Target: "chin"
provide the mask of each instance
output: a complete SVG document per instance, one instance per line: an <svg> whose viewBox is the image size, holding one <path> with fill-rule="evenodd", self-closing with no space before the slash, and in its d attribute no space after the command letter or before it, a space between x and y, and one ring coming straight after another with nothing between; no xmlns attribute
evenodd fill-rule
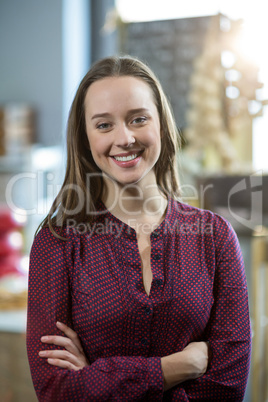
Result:
<svg viewBox="0 0 268 402"><path fill-rule="evenodd" d="M139 172L131 172L126 172L118 174L114 174L114 176L112 173L108 174L109 173L105 172L105 176L106 176L108 180L110 180L115 183L121 187L129 185L137 185L142 184L143 181L149 183L147 184L154 183L155 181L155 177L154 170L152 169L148 169L150 170L137 173ZM151 174L152 172L153 176Z"/></svg>
<svg viewBox="0 0 268 402"><path fill-rule="evenodd" d="M127 178L123 180L119 180L113 179L121 186L123 186L139 184L139 183L141 180L141 178L133 178L127 179Z"/></svg>

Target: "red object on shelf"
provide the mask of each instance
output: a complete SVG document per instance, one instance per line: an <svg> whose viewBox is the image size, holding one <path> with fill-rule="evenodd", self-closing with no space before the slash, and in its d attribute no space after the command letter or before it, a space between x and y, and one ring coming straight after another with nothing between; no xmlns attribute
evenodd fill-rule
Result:
<svg viewBox="0 0 268 402"><path fill-rule="evenodd" d="M0 279L8 275L14 275L14 274L19 276L23 275L20 268L22 247L22 237L20 231L24 225L20 221L16 219L16 215L10 210L6 207L0 207Z"/></svg>
<svg viewBox="0 0 268 402"><path fill-rule="evenodd" d="M12 211L5 207L0 208L0 232L4 232L9 231L16 229L21 229L24 225L23 223L19 222L16 218L16 214L12 212Z"/></svg>
<svg viewBox="0 0 268 402"><path fill-rule="evenodd" d="M3 257L0 258L0 279L7 275L9 275L14 274L19 276L23 276L23 274L20 269L20 267L21 255L17 253L14 253L7 256Z"/></svg>

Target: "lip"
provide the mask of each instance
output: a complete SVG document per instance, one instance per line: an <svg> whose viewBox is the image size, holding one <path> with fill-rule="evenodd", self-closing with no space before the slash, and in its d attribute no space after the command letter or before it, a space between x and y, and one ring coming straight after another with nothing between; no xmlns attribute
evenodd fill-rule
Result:
<svg viewBox="0 0 268 402"><path fill-rule="evenodd" d="M128 168L133 167L137 165L141 159L141 155L143 151L139 150L139 151L132 150L131 152L117 154L112 156L111 157L114 163L118 166L124 168ZM136 158L128 161L119 161L114 158L116 157L126 157L134 154L138 154Z"/></svg>

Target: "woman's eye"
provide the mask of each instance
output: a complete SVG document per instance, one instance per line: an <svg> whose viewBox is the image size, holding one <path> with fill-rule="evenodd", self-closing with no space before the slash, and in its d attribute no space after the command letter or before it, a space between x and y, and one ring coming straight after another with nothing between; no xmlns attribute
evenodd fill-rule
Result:
<svg viewBox="0 0 268 402"><path fill-rule="evenodd" d="M109 129L110 128L110 124L108 123L102 123L97 125L97 129L104 130Z"/></svg>
<svg viewBox="0 0 268 402"><path fill-rule="evenodd" d="M136 118L131 122L135 124L140 124L144 123L147 119L146 117L138 117Z"/></svg>

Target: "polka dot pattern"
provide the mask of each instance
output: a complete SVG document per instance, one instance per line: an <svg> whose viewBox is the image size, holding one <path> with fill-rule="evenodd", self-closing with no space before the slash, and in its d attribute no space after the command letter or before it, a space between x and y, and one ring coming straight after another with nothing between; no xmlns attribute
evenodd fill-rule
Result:
<svg viewBox="0 0 268 402"><path fill-rule="evenodd" d="M108 212L101 202L98 207L101 213L88 232L82 233L74 228L65 228L64 233L69 240L65 242L54 237L47 228L41 230L35 239L32 247L30 259L27 340L28 357L35 389L40 401L233 401L238 402L243 400L248 375L250 351L250 329L246 280L241 253L236 235L228 222L218 215L189 206L170 199L165 219L151 235L151 262L153 278L149 297L143 289L140 259L135 231ZM207 372L199 379L183 383L166 392L163 391L163 380L161 368L161 357L182 350L190 341L209 341L212 352L212 358ZM55 326L57 319L72 327L79 335L84 350L91 364L80 371L70 371L52 366L38 356L39 350L47 348L40 341L41 336L47 334L61 334Z"/></svg>

